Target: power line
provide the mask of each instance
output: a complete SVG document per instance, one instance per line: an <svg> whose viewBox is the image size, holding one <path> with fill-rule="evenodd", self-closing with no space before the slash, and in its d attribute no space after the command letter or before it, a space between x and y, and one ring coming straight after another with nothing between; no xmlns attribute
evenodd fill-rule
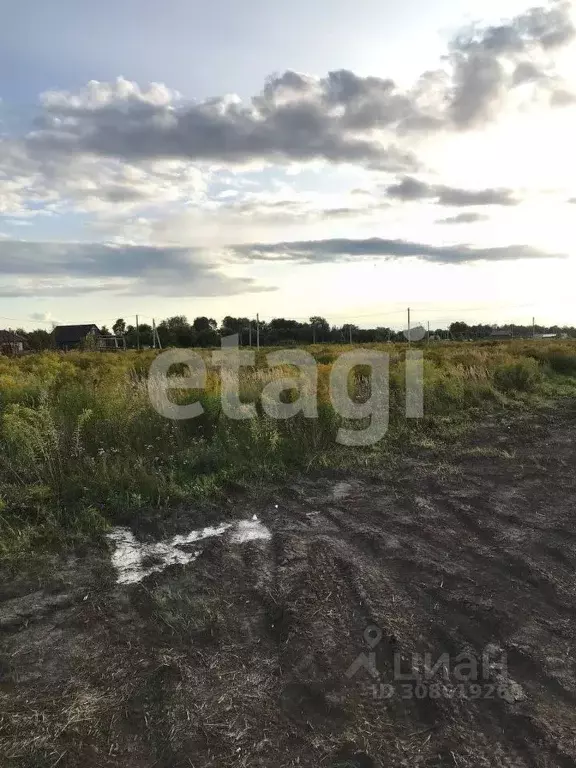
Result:
<svg viewBox="0 0 576 768"><path fill-rule="evenodd" d="M349 319L372 318L384 317L390 315L405 314L405 309L386 312L376 312L369 314L329 315L323 319ZM309 320L311 316L310 315L302 316L295 316L291 315L284 319L297 320ZM261 319L265 318L273 320L281 318L272 315L268 316L261 316Z"/></svg>
<svg viewBox="0 0 576 768"><path fill-rule="evenodd" d="M46 324L52 324L53 321L35 319L27 318L17 318L2 316L0 316L0 319L5 320L9 320L15 322L21 322L25 323L36 322Z"/></svg>
<svg viewBox="0 0 576 768"><path fill-rule="evenodd" d="M492 306L483 306L437 307L428 307L424 304L416 305L411 305L413 316L434 314L439 316L435 322L441 323L445 321L449 323L460 315L472 312L490 313L494 316L501 312L513 309L530 308L530 315L537 314L535 310L538 305L529 303L515 304L504 304L498 309ZM376 320L406 314L406 308L379 312L352 314L335 314L322 318L334 326L337 322L348 321L352 322L363 319L372 319ZM76 321L71 322L63 320L44 320L32 318L0 316L0 320L26 325L36 323L47 326L71 324L75 325L90 324ZM259 315L260 322L264 321L285 319L289 321L304 321L309 322L311 315L301 316L289 316L285 318ZM107 318L97 318L97 322L101 324L114 322L119 319L118 315ZM154 321L154 317L139 313L137 317ZM289 326L284 329L275 330L288 330Z"/></svg>

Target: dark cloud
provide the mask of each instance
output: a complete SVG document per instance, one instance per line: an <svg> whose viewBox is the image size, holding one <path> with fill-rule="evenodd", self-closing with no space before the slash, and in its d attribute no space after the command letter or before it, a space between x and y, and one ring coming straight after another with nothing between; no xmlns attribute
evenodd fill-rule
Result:
<svg viewBox="0 0 576 768"><path fill-rule="evenodd" d="M386 187L386 194L391 197L405 201L411 201L427 199L433 200L442 205L459 207L485 205L502 205L509 206L518 204L519 200L515 198L511 190L499 188L490 188L478 190L470 190L444 185L435 185L426 183L412 177L405 176L397 183Z"/></svg>
<svg viewBox="0 0 576 768"><path fill-rule="evenodd" d="M516 65L513 75L513 85L515 86L542 81L547 79L547 75L540 70L533 62L527 61L523 61Z"/></svg>
<svg viewBox="0 0 576 768"><path fill-rule="evenodd" d="M576 101L576 94L573 93L563 88L559 88L550 94L550 102L551 106L556 107L562 107L569 106L573 105Z"/></svg>
<svg viewBox="0 0 576 768"><path fill-rule="evenodd" d="M459 214L438 220L437 223L442 224L459 224L474 223L480 221L488 220L488 217L482 214L473 212L463 212Z"/></svg>
<svg viewBox="0 0 576 768"><path fill-rule="evenodd" d="M342 207L338 208L327 208L319 211L319 218L336 218L338 219L359 216L369 211L369 210L347 207Z"/></svg>
<svg viewBox="0 0 576 768"><path fill-rule="evenodd" d="M385 170L408 170L418 167L412 152L399 146L408 134L434 132L451 128L466 129L492 118L510 89L528 83L549 92L551 104L567 103L566 93L551 67L549 54L575 37L568 4L554 1L546 7L533 9L500 26L475 26L458 35L450 42L442 71L424 73L412 88L402 89L391 78L363 77L348 70L335 70L321 79L290 71L268 78L260 92L245 102L236 97L217 97L190 103L160 84L144 89L121 78L114 83L92 82L78 93L51 92L43 96L43 114L26 142L29 153L85 153L134 161L155 158L174 158L232 163L324 160L334 163L352 163Z"/></svg>
<svg viewBox="0 0 576 768"><path fill-rule="evenodd" d="M453 54L454 71L453 92L450 104L450 115L453 122L458 126L468 127L491 118L493 108L495 103L499 101L505 85L505 73L502 63L495 54L484 52L469 52L463 53L459 51Z"/></svg>
<svg viewBox="0 0 576 768"><path fill-rule="evenodd" d="M518 17L517 24L520 31L525 37L528 44L532 41L538 42L545 50L561 47L574 39L575 31L570 15L571 2L552 2L549 6L532 8L525 13Z"/></svg>
<svg viewBox="0 0 576 768"><path fill-rule="evenodd" d="M414 257L427 261L445 264L457 264L478 261L505 261L523 259L557 258L562 255L544 252L526 245L513 245L501 247L473 248L468 245L437 246L403 240L391 240L379 238L368 239L335 239L257 244L235 247L237 255L259 260L275 261L288 260L304 263L315 263L345 261L353 261L357 259L372 259L378 257L398 259Z"/></svg>
<svg viewBox="0 0 576 768"><path fill-rule="evenodd" d="M404 176L401 181L386 188L386 192L388 196L405 201L410 201L419 200L436 196L433 191L433 187L426 183L411 177Z"/></svg>
<svg viewBox="0 0 576 768"><path fill-rule="evenodd" d="M493 188L494 189L472 190L468 190L440 185L436 188L438 195L438 202L443 205L452 206L502 205L503 206L510 206L517 205L520 201L513 196L512 190Z"/></svg>
<svg viewBox="0 0 576 768"><path fill-rule="evenodd" d="M259 197L254 199L234 201L221 206L219 213L237 214L247 218L253 218L255 222L276 222L280 224L288 222L295 222L314 221L333 218L340 219L361 216L374 210L382 210L386 204L380 204L376 206L362 207L343 207L320 208L315 205L314 200L267 200Z"/></svg>
<svg viewBox="0 0 576 768"><path fill-rule="evenodd" d="M559 88L551 74L547 55L572 41L576 33L572 20L570 2L551 2L548 6L532 9L515 17L509 24L484 27L476 26L456 36L451 44L447 59L452 71L452 83L448 106L449 116L455 127L468 128L491 118L510 88L527 82L538 83L552 94Z"/></svg>
<svg viewBox="0 0 576 768"><path fill-rule="evenodd" d="M125 284L111 281L96 283L83 282L79 284L63 284L56 281L52 282L48 281L43 282L31 281L33 282L0 285L0 297L5 298L68 298L103 292L114 294L128 293ZM39 317L29 316L33 320L40 321L40 313L36 313ZM142 290L141 295L146 295Z"/></svg>
<svg viewBox="0 0 576 768"><path fill-rule="evenodd" d="M174 158L241 163L264 159L274 162L301 161L321 159L336 163L346 162L387 169L415 168L417 164L411 152L398 148L390 135L386 141L372 134L373 129L395 128L404 120L417 121L422 118L416 105L391 82L373 78L361 78L348 71L339 71L320 79L308 78L291 71L269 79L260 94L247 103L228 97L208 99L198 103L183 103L167 94L161 99L120 78L116 83L91 83L79 94L56 92L44 95L44 118L27 140L30 152L83 153L134 160L146 158Z"/></svg>
<svg viewBox="0 0 576 768"><path fill-rule="evenodd" d="M258 284L252 278L232 278L205 260L200 252L187 248L81 243L61 243L0 240L0 276L5 280L0 289L0 296L72 295L100 291L124 294L175 296L226 296L272 289Z"/></svg>
<svg viewBox="0 0 576 768"><path fill-rule="evenodd" d="M190 248L74 243L33 242L2 240L0 244L0 274L3 279L0 289L0 297L66 297L103 292L124 295L186 297L228 296L275 289L260 285L250 278L232 278L204 259L201 252ZM291 261L299 263L329 263L382 258L416 258L441 264L459 264L477 261L501 261L523 259L553 258L560 256L523 245L485 248L473 248L468 245L437 246L403 240L371 239L333 239L230 246L228 252L243 261Z"/></svg>

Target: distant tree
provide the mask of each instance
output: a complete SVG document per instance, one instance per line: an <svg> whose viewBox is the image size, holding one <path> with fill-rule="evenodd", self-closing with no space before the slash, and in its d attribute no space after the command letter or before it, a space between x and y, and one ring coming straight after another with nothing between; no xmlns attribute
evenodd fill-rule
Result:
<svg viewBox="0 0 576 768"><path fill-rule="evenodd" d="M351 324L344 324L341 329L341 333L343 340L347 342L350 341L350 336L354 342L355 334L359 329L357 325Z"/></svg>
<svg viewBox="0 0 576 768"><path fill-rule="evenodd" d="M115 321L112 327L113 333L117 336L123 336L126 332L126 323L124 319L120 318Z"/></svg>
<svg viewBox="0 0 576 768"><path fill-rule="evenodd" d="M374 341L387 341L391 339L393 332L390 328L384 327L377 327L374 331Z"/></svg>
<svg viewBox="0 0 576 768"><path fill-rule="evenodd" d="M196 333L185 316L174 316L164 320L158 325L157 330L163 346L189 347L194 345L196 338Z"/></svg>
<svg viewBox="0 0 576 768"><path fill-rule="evenodd" d="M137 333L136 327L132 325L127 326L123 335L128 348L137 348L139 339L140 347L147 347L152 346L153 342L152 337L152 326L148 324L139 324Z"/></svg>
<svg viewBox="0 0 576 768"><path fill-rule="evenodd" d="M87 351L93 351L97 349L98 345L98 340L96 334L88 334L80 343L80 349Z"/></svg>
<svg viewBox="0 0 576 768"><path fill-rule="evenodd" d="M312 329L312 339L316 341L324 341L328 340L330 329L329 324L326 319L320 316L313 316L309 318Z"/></svg>
<svg viewBox="0 0 576 768"><path fill-rule="evenodd" d="M140 343L142 347L151 347L153 344L153 330L152 325L143 323L139 325Z"/></svg>
<svg viewBox="0 0 576 768"><path fill-rule="evenodd" d="M51 333L43 329L37 329L23 334L27 341L29 348L34 351L41 351L50 349L54 347L53 337Z"/></svg>
<svg viewBox="0 0 576 768"><path fill-rule="evenodd" d="M250 322L248 318L242 317L238 317L226 316L222 321L220 332L223 336L237 333L239 334L245 328L247 328ZM254 320L252 325L255 325Z"/></svg>
<svg viewBox="0 0 576 768"><path fill-rule="evenodd" d="M215 347L219 345L220 340L220 336L217 331L213 328L209 328L200 331L196 333L195 344L201 347Z"/></svg>
<svg viewBox="0 0 576 768"><path fill-rule="evenodd" d="M109 330L106 326L102 326L100 329L100 331L101 335L105 336L109 336L111 335Z"/></svg>
<svg viewBox="0 0 576 768"><path fill-rule="evenodd" d="M468 337L471 333L472 330L468 324L462 321L452 322L449 328L449 332L454 338L458 338L464 336Z"/></svg>
<svg viewBox="0 0 576 768"><path fill-rule="evenodd" d="M311 341L311 328L309 324L303 324L293 319L279 318L273 318L267 325L265 329L265 343L273 345L281 343L300 342L307 342Z"/></svg>
<svg viewBox="0 0 576 768"><path fill-rule="evenodd" d="M217 327L217 322L213 319L202 316L195 318L193 322L193 326L194 330L198 333L204 331L211 330L215 330Z"/></svg>

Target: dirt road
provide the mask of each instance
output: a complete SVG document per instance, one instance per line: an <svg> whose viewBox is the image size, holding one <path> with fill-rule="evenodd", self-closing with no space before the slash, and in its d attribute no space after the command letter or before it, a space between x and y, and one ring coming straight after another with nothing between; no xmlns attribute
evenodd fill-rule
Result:
<svg viewBox="0 0 576 768"><path fill-rule="evenodd" d="M13 767L118 766L125 768L343 766L515 766L576 766L576 443L576 416L563 405L544 414L483 423L460 444L423 447L374 478L329 474L300 478L263 498L239 493L220 506L178 511L160 527L153 519L142 521L135 536L148 542L235 518L258 519L272 535L238 543L230 530L204 539L195 560L161 569L135 584L118 584L109 558L96 551L59 565L59 573L41 588L26 576L2 586L0 610L0 749ZM433 675L424 675L421 660L436 668Z"/></svg>

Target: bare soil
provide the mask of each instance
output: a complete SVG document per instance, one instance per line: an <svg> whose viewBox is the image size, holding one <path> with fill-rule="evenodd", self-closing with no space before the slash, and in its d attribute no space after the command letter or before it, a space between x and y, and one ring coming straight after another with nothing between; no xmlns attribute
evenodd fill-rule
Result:
<svg viewBox="0 0 576 768"><path fill-rule="evenodd" d="M143 539L186 532L200 524L256 515L273 531L271 540L235 544L226 536L207 541L199 559L185 566L173 566L135 585L117 586L108 553L99 548L53 564L51 575L24 573L0 585L0 751L7 765L25 768L80 766L136 768L324 766L331 768L482 766L565 768L576 765L576 473L576 416L568 406L561 405L542 414L492 418L454 445L423 444L376 475L318 474L300 477L263 495L231 489L229 501L191 510L179 509L167 518L143 517L135 533ZM394 660L406 672L413 655L429 652L433 661L448 653L449 663L439 686L418 676L410 682L394 680ZM461 683L451 665L463 651L480 658L486 648L495 659L506 658L507 668L486 667L476 681ZM360 655L361 662L354 675L350 668Z"/></svg>

